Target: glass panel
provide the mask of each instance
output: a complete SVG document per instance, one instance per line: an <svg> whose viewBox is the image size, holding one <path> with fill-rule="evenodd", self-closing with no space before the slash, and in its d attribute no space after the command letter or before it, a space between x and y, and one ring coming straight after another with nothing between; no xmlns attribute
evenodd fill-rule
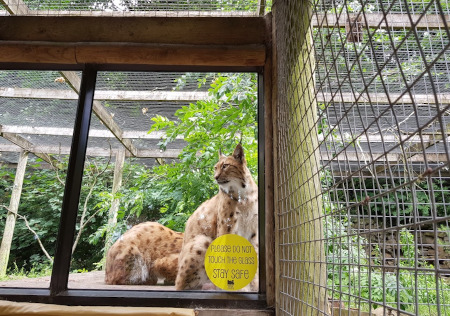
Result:
<svg viewBox="0 0 450 316"><path fill-rule="evenodd" d="M0 287L27 287L40 288L49 286L50 277L60 217L66 173L76 112L78 95L72 90L60 72L51 71L0 71L0 126L1 130L0 147L0 229L2 237L0 267Z"/></svg>
<svg viewBox="0 0 450 316"><path fill-rule="evenodd" d="M257 179L257 74L168 73L154 72L98 72L95 94L95 113L92 118L81 195L75 245L68 288L163 290L173 290L178 268L179 254L183 251L181 270L185 271L186 282L181 282L177 289L216 289L206 276L204 264L207 247L219 234L236 233L248 239L257 247L257 190L257 186L251 179ZM217 218L215 214L218 207L209 206L193 215L186 233L192 232L183 247L183 234L187 221L200 205L220 192L218 182L227 190L226 201L233 206L223 205L227 212ZM227 277L232 283L235 277L247 278L249 283L253 277L245 274L245 265L258 264L234 255L220 254L220 259L235 261L244 266L233 273L231 267ZM220 168L224 173L216 180L214 166L219 160L219 149L228 156L237 165L230 168L230 179L224 180L227 165L231 165L222 158ZM234 151L241 141L244 157ZM243 289L257 291L259 286L253 284ZM255 219L243 214L255 211ZM231 176L233 167L240 176Z"/></svg>

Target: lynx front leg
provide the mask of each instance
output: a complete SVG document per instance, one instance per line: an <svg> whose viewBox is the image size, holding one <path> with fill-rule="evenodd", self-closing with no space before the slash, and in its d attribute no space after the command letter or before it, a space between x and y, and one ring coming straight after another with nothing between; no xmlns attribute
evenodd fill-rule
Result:
<svg viewBox="0 0 450 316"><path fill-rule="evenodd" d="M153 273L159 277L164 279L164 285L174 285L177 274L178 266L178 261L179 253L174 253L162 258L155 260L152 267Z"/></svg>
<svg viewBox="0 0 450 316"><path fill-rule="evenodd" d="M209 283L209 280L206 274L204 262L206 250L212 241L211 238L204 235L197 235L191 240L185 243L180 254L178 266L178 272L175 284L176 290L189 290L202 289L203 285Z"/></svg>

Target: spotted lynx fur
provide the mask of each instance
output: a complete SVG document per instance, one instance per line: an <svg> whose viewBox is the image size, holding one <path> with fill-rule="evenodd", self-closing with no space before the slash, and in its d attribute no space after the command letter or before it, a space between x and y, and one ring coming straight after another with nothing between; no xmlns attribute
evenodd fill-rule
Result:
<svg viewBox="0 0 450 316"><path fill-rule="evenodd" d="M239 143L230 157L219 154L219 160L215 167L214 175L219 187L219 193L202 204L190 217L187 221L182 249L179 259L178 273L175 285L177 290L215 289L206 274L204 264L205 253L211 242L218 237L225 234L236 234L244 237L249 240L258 252L258 189L247 166L242 147ZM243 291L254 291L258 289L258 272L254 279Z"/></svg>
<svg viewBox="0 0 450 316"><path fill-rule="evenodd" d="M177 275L178 257L181 250L183 239L183 234L174 231L156 222L144 222L133 227L121 236L108 251L106 259L105 280L106 284L135 284L156 285L158 278L165 279L166 284L173 284Z"/></svg>

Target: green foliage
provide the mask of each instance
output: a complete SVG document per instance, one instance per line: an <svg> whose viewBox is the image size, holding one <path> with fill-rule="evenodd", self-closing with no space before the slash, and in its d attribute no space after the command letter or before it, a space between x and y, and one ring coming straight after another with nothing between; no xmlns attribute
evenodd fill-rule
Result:
<svg viewBox="0 0 450 316"><path fill-rule="evenodd" d="M323 200L325 213L324 222L324 232L327 267L327 284L333 299L341 300L346 303L348 307L360 308L368 311L370 306L360 301L359 297L373 302L371 309L376 308L382 304L420 315L437 315L437 306L438 296L442 307L450 303L450 283L445 279L435 277L434 266L421 259L415 261L419 251L414 236L410 231L403 229L399 232L399 240L401 248L401 256L397 273L382 270L380 262L381 254L379 247L372 244L370 250L368 241L357 233L348 221L352 214L342 213L338 204L330 202L329 196L324 196ZM323 185L329 185L331 180L330 172L324 171L321 180ZM415 272L408 269L416 267L428 270ZM436 289L437 283L440 289L438 295ZM424 194L425 190L418 192ZM449 310L444 314L450 314ZM418 307L416 311L416 302ZM368 212L365 216L369 216Z"/></svg>
<svg viewBox="0 0 450 316"><path fill-rule="evenodd" d="M419 182L388 193L380 197L375 197L395 187L399 187L406 181L402 179L391 180L380 178L376 181L370 178L362 179L354 178L350 186L352 189L344 193L344 190L336 190L331 193L332 201L346 201L349 203L358 203L365 200L366 196L370 197L371 201L367 207L352 208L351 215L361 214L375 216L381 216L384 214L395 217L385 224L389 226L408 223L413 216L430 217L433 211L438 217L444 217L448 215L446 208L445 201L450 201L450 181L447 179L435 179ZM431 201L430 192L433 188L434 205L434 209Z"/></svg>
<svg viewBox="0 0 450 316"><path fill-rule="evenodd" d="M54 256L56 240L58 232L64 189L63 183L66 175L67 161L60 157L62 169L57 175L56 170L40 168L40 159L35 163L30 163L25 174L21 198L18 213L27 218L32 229L36 232L50 256ZM48 261L42 252L35 238L25 225L24 221L17 219L12 243L9 264L10 268L14 263L25 271L36 270L39 265L46 264ZM93 263L100 259L99 254L90 245L87 236L95 231L102 222L102 218L96 218L85 228L84 235L78 246L78 250L74 255L73 266L91 267ZM93 215L100 192L110 190L110 180L113 170L108 170L97 183L93 193L88 202L87 216ZM0 183L0 190L7 192L1 204L8 204L14 175L14 171L0 166L0 173L3 179ZM92 176L93 169L98 168L93 163L87 162L85 166L84 177L81 193L79 211L79 218L81 214L82 208L90 188L89 180ZM4 221L7 211L2 209L0 214L0 231L4 231ZM11 181L4 181L10 177Z"/></svg>
<svg viewBox="0 0 450 316"><path fill-rule="evenodd" d="M373 302L372 310L383 304L421 315L436 315L438 295L436 289L436 284L440 285L439 297L441 305L450 303L450 285L448 281L442 278L437 279L434 270L434 266L422 260L416 263L416 256L418 249L413 234L406 229L402 229L399 234L402 256L400 261L398 273L383 271L380 267L379 257L381 256L378 247L372 253L372 258L369 258L367 251L368 243L366 239L358 235L356 231L348 224L346 216L340 216L329 212L337 209L326 202L324 208L328 213L324 220L324 235L326 242L327 272L328 276L327 283L333 298L347 303L348 307L361 307L359 297ZM428 269L428 271L411 271L404 268L413 268L417 266ZM362 309L369 310L368 304L362 304ZM416 301L420 312L416 311ZM368 265L371 259L371 266Z"/></svg>
<svg viewBox="0 0 450 316"><path fill-rule="evenodd" d="M23 267L19 268L15 262L14 262L12 266L7 270L7 274L3 277L0 277L0 281L14 280L26 278L35 278L39 277L50 276L52 271L52 266L47 264L33 264L31 268L27 270Z"/></svg>

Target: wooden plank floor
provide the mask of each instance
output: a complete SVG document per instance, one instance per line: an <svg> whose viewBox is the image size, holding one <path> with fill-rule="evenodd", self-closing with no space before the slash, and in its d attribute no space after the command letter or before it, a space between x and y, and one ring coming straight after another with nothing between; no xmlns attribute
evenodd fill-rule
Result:
<svg viewBox="0 0 450 316"><path fill-rule="evenodd" d="M104 271L92 271L94 272L71 274L69 276L69 289L96 289L119 290L157 290L170 291L175 290L174 285L165 285L160 281L157 286L135 285L109 285L104 282ZM16 280L0 281L0 287L3 288L7 287L22 288L48 288L50 284L50 275L45 277L33 278L27 278Z"/></svg>

